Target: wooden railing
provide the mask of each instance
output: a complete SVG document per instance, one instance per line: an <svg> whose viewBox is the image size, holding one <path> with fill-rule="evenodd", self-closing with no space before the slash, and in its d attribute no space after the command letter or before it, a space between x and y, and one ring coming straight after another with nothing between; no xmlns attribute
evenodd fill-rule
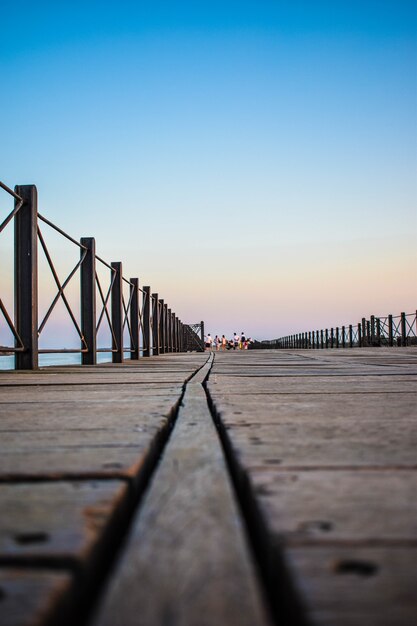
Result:
<svg viewBox="0 0 417 626"><path fill-rule="evenodd" d="M417 344L417 311L409 314L403 312L399 315L376 316L372 315L369 319L364 318L356 324L345 325L295 334L271 340L266 340L254 343L251 347L255 349L269 348L288 349L315 349L340 348L394 346L403 347Z"/></svg>
<svg viewBox="0 0 417 626"><path fill-rule="evenodd" d="M14 223L14 305L8 307L0 296L0 323L6 326L14 341L14 345L0 345L0 354L15 354L15 369L36 369L39 364L39 355L45 353L81 353L81 364L96 365L98 352L109 352L114 363L122 363L127 355L131 360L172 352L181 352L189 348L190 331L195 337L193 350L203 350L203 323L199 334L193 325L184 324L159 294L152 291L150 286L140 286L138 278L125 278L121 262L108 263L97 255L95 238L83 237L77 241L38 212L38 194L35 185L16 186L14 191L0 182L1 189L14 198L14 206L0 225L0 233ZM39 348L39 340L59 302L63 304L79 339L79 348ZM64 279L60 278L42 231L45 225L80 251L71 270ZM38 319L39 305L38 253L42 251L56 288L56 292L42 319ZM76 312L71 305L66 290L75 276L79 277L79 300ZM97 340L98 332L103 325L107 325L108 334L111 339L111 346L98 347ZM108 283L104 284L102 276L103 270L108 272Z"/></svg>

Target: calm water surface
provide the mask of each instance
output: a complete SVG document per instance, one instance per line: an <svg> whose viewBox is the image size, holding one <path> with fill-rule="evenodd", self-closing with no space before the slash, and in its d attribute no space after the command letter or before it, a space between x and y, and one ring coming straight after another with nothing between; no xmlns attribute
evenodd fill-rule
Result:
<svg viewBox="0 0 417 626"><path fill-rule="evenodd" d="M76 354L67 353L65 354L43 354L39 355L39 365L42 367L56 365L80 365L81 361L81 354ZM14 370L14 355L5 355L0 357L0 370ZM97 359L98 363L111 362L111 353L97 353Z"/></svg>

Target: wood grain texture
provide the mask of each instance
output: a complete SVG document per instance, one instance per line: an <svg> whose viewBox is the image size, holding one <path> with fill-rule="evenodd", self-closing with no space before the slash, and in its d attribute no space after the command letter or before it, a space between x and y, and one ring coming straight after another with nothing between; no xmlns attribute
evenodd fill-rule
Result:
<svg viewBox="0 0 417 626"><path fill-rule="evenodd" d="M95 626L165 625L204 626L222 624L245 626L269 624L258 585L255 570L244 537L244 530L232 491L223 456L201 384L205 376L202 371L188 386L172 438L141 509L135 521L122 558L113 576L95 622Z"/></svg>
<svg viewBox="0 0 417 626"><path fill-rule="evenodd" d="M49 623L53 616L63 616L66 606L65 598L69 596L72 582L70 574L39 569L25 571L20 568L0 568L0 626L43 626Z"/></svg>
<svg viewBox="0 0 417 626"><path fill-rule="evenodd" d="M417 622L417 572L415 566L417 542L417 438L416 349L401 350L304 351L252 353L245 362L245 355L217 355L208 386L236 472L238 486L255 515L257 545L268 573L271 589L285 579L288 600L275 591L277 613L299 623L320 626L408 626Z"/></svg>
<svg viewBox="0 0 417 626"><path fill-rule="evenodd" d="M323 626L390 626L411 626L416 623L416 568L417 548L351 547L336 546L338 547L290 548L285 553L286 565L297 587L302 590L306 616L311 624Z"/></svg>
<svg viewBox="0 0 417 626"><path fill-rule="evenodd" d="M154 373L149 365L142 374L141 364L90 368L46 368L37 372L0 373L0 623L5 626L72 626L78 619L80 607L91 601L88 594L100 578L102 568L114 551L127 522L127 517L164 439L169 434L170 426L186 380L208 359L205 355L194 355L190 358L161 360Z"/></svg>
<svg viewBox="0 0 417 626"><path fill-rule="evenodd" d="M90 559L105 529L125 506L129 495L126 481L84 481L20 484L0 484L0 508L2 512L0 520L0 563L30 563L40 558L46 561L67 562L72 561L79 567Z"/></svg>

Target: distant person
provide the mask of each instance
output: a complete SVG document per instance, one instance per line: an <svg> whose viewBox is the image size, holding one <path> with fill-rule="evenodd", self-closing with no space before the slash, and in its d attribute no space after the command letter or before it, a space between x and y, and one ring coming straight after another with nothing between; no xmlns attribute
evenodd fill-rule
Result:
<svg viewBox="0 0 417 626"><path fill-rule="evenodd" d="M221 343L221 347L222 351L224 351L226 350L227 340L224 334L222 336Z"/></svg>
<svg viewBox="0 0 417 626"><path fill-rule="evenodd" d="M217 334L214 339L213 346L217 352L219 349L220 343L220 339Z"/></svg>
<svg viewBox="0 0 417 626"><path fill-rule="evenodd" d="M210 350L211 349L213 340L210 334L210 333L206 336L205 347L206 350Z"/></svg>
<svg viewBox="0 0 417 626"><path fill-rule="evenodd" d="M234 349L237 349L239 346L240 341L240 337L235 331L234 336Z"/></svg>
<svg viewBox="0 0 417 626"><path fill-rule="evenodd" d="M240 349L244 349L244 345L246 342L246 338L244 332L242 331L240 339L239 346Z"/></svg>

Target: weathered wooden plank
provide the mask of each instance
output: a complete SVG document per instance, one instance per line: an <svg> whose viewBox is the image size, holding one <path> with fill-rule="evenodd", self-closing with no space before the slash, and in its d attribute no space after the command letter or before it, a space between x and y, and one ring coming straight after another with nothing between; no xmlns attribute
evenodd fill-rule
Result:
<svg viewBox="0 0 417 626"><path fill-rule="evenodd" d="M121 384L146 384L150 383L183 384L188 377L181 372L177 373L173 373L155 372L151 373L145 372L132 373L128 372L116 376L105 372L99 372L94 374L73 374L69 373L57 374L49 374L48 376L38 375L34 372L32 376L20 377L16 377L12 375L0 377L0 388L7 387L14 387L25 388L33 386L44 386L46 387L63 385L67 387L73 385L84 384L94 385Z"/></svg>
<svg viewBox="0 0 417 626"><path fill-rule="evenodd" d="M332 471L282 472L272 469L250 470L251 485L267 523L272 543L291 545L362 544L417 545L417 472L412 470L398 472L394 470Z"/></svg>
<svg viewBox="0 0 417 626"><path fill-rule="evenodd" d="M133 363L126 362L122 364L103 364L92 367L86 366L67 366L63 367L55 366L48 367L33 371L0 371L0 385L10 385L57 384L63 382L67 384L82 383L88 382L102 384L102 381L116 382L125 381L146 382L156 380L156 382L170 380L174 382L183 381L189 378L195 370L202 366L208 358L205 354L191 356L184 355L176 362L161 361L157 362L145 360L140 360Z"/></svg>
<svg viewBox="0 0 417 626"><path fill-rule="evenodd" d="M321 421L325 419L332 420L340 418L354 418L362 420L376 419L380 420L393 419L410 419L414 420L417 416L417 406L415 393L406 392L400 393L349 394L343 394L341 402L341 394L334 393L318 394L310 393L267 395L255 393L241 398L237 395L215 392L213 396L216 402L217 409L228 424L238 424L245 423L256 428L259 423L263 425L303 419L310 421L317 419Z"/></svg>
<svg viewBox="0 0 417 626"><path fill-rule="evenodd" d="M404 465L417 466L416 456L417 436L415 425L409 419L401 423L401 428L395 429L390 421L350 419L333 420L300 420L264 426L260 424L254 429L236 426L229 426L228 433L235 451L246 464L257 464L275 459L275 463L287 466L322 467L329 466Z"/></svg>
<svg viewBox="0 0 417 626"><path fill-rule="evenodd" d="M13 449L15 453L24 452L37 452L58 451L62 453L74 449L87 448L91 449L98 448L134 448L139 451L149 444L153 434L157 432L162 428L167 426L167 419L161 418L160 423L156 422L152 428L149 424L147 431L137 427L125 427L110 429L96 429L42 430L23 430L19 432L13 431L3 431L1 435L0 448L0 455L4 454Z"/></svg>
<svg viewBox="0 0 417 626"><path fill-rule="evenodd" d="M33 415L34 407L30 405L26 415L17 419L18 425L14 423L13 417L1 418L0 457L0 480L20 480L24 478L37 478L54 479L73 476L92 477L122 477L136 480L141 469L169 429L174 409L180 397L174 397L165 407L165 415L150 405L148 415L142 416L131 405L124 412L120 404L110 405L99 405L89 421L85 408L81 405L80 414L73 417L67 414L63 405L59 411L54 410L47 416L48 404L39 404L37 410L43 414L39 422ZM74 413L74 402L70 407ZM11 405L20 408L22 404Z"/></svg>
<svg viewBox="0 0 417 626"><path fill-rule="evenodd" d="M204 392L197 377L197 383L189 383L174 432L141 510L134 523L125 550L94 623L101 626L120 624L124 626L176 624L178 626L196 624L203 626L217 624L258 626L269 623L257 584L255 572L244 540L242 524L232 492L223 457L208 408Z"/></svg>
<svg viewBox="0 0 417 626"><path fill-rule="evenodd" d="M170 416L179 398L178 393L171 396L146 396L140 399L134 398L114 398L105 403L98 399L94 401L64 402L12 403L1 405L0 431L49 430L68 430L81 428L86 430L97 429L117 429L142 428L146 429L160 423L160 420Z"/></svg>
<svg viewBox="0 0 417 626"><path fill-rule="evenodd" d="M89 563L103 546L103 537L109 538L109 527L120 517L128 502L128 487L125 481L109 481L80 481L45 483L17 484L0 484L0 508L2 512L0 520L0 563L19 564L28 564L42 560L50 564L73 563L77 568L91 566Z"/></svg>
<svg viewBox="0 0 417 626"><path fill-rule="evenodd" d="M417 548L369 547L362 548L337 546L326 548L292 548L285 551L285 560L288 571L296 586L302 593L302 598L309 623L324 626L387 626L410 626L416 623L417 614L416 573Z"/></svg>
<svg viewBox="0 0 417 626"><path fill-rule="evenodd" d="M274 354L250 357L254 377L244 363L244 354L223 364L228 355L216 359L221 365L214 367L208 383L208 389L223 426L238 484L254 525L253 530L272 593L282 583L284 588L275 605L278 617L302 624L357 626L364 624L375 626L409 625L417 621L415 553L417 544L416 509L417 496L416 421L416 379L411 366L415 361L410 350L404 358L399 352L391 362L378 351L368 351L360 357L337 356L328 351L315 357L318 362L294 366L295 352L287 368L281 361L279 370L274 367ZM326 370L329 365L334 365L333 376Z"/></svg>
<svg viewBox="0 0 417 626"><path fill-rule="evenodd" d="M44 626L54 616L59 624L66 613L68 597L72 582L70 574L63 572L47 571L42 569L26 570L15 568L0 568L0 625L5 626Z"/></svg>
<svg viewBox="0 0 417 626"><path fill-rule="evenodd" d="M3 452L0 458L0 481L19 481L27 479L33 479L56 480L78 478L124 478L136 483L154 448L156 442L152 439L140 445L132 446L110 446L71 448L67 449L56 447L52 449L43 449L32 452L28 449Z"/></svg>
<svg viewBox="0 0 417 626"><path fill-rule="evenodd" d="M346 376L321 376L290 376L253 378L249 377L224 377L215 373L208 383L210 393L226 393L230 395L240 395L286 393L327 393L352 394L359 393L366 394L378 392L408 392L417 390L417 385L415 377L405 375L387 376Z"/></svg>
<svg viewBox="0 0 417 626"><path fill-rule="evenodd" d="M370 367L357 367L353 368L349 366L342 367L329 364L318 367L317 365L308 367L303 364L302 366L276 367L255 367L251 366L238 368L234 367L227 368L221 367L216 367L214 371L213 376L220 374L226 378L231 377L255 379L259 377L267 378L272 377L287 377L291 376L304 377L312 376L335 377L350 376L348 377L371 376L382 376L386 377L391 376L412 376L417 375L417 368L389 367L382 368Z"/></svg>
<svg viewBox="0 0 417 626"><path fill-rule="evenodd" d="M117 402L123 398L140 400L144 396L165 396L172 393L178 396L182 393L183 385L177 385L157 383L143 385L134 383L127 385L122 384L118 385L105 384L101 385L48 386L44 387L34 386L29 389L16 386L2 388L0 396L0 413L3 409L2 405L13 403L63 402L101 401L103 405L109 402Z"/></svg>

